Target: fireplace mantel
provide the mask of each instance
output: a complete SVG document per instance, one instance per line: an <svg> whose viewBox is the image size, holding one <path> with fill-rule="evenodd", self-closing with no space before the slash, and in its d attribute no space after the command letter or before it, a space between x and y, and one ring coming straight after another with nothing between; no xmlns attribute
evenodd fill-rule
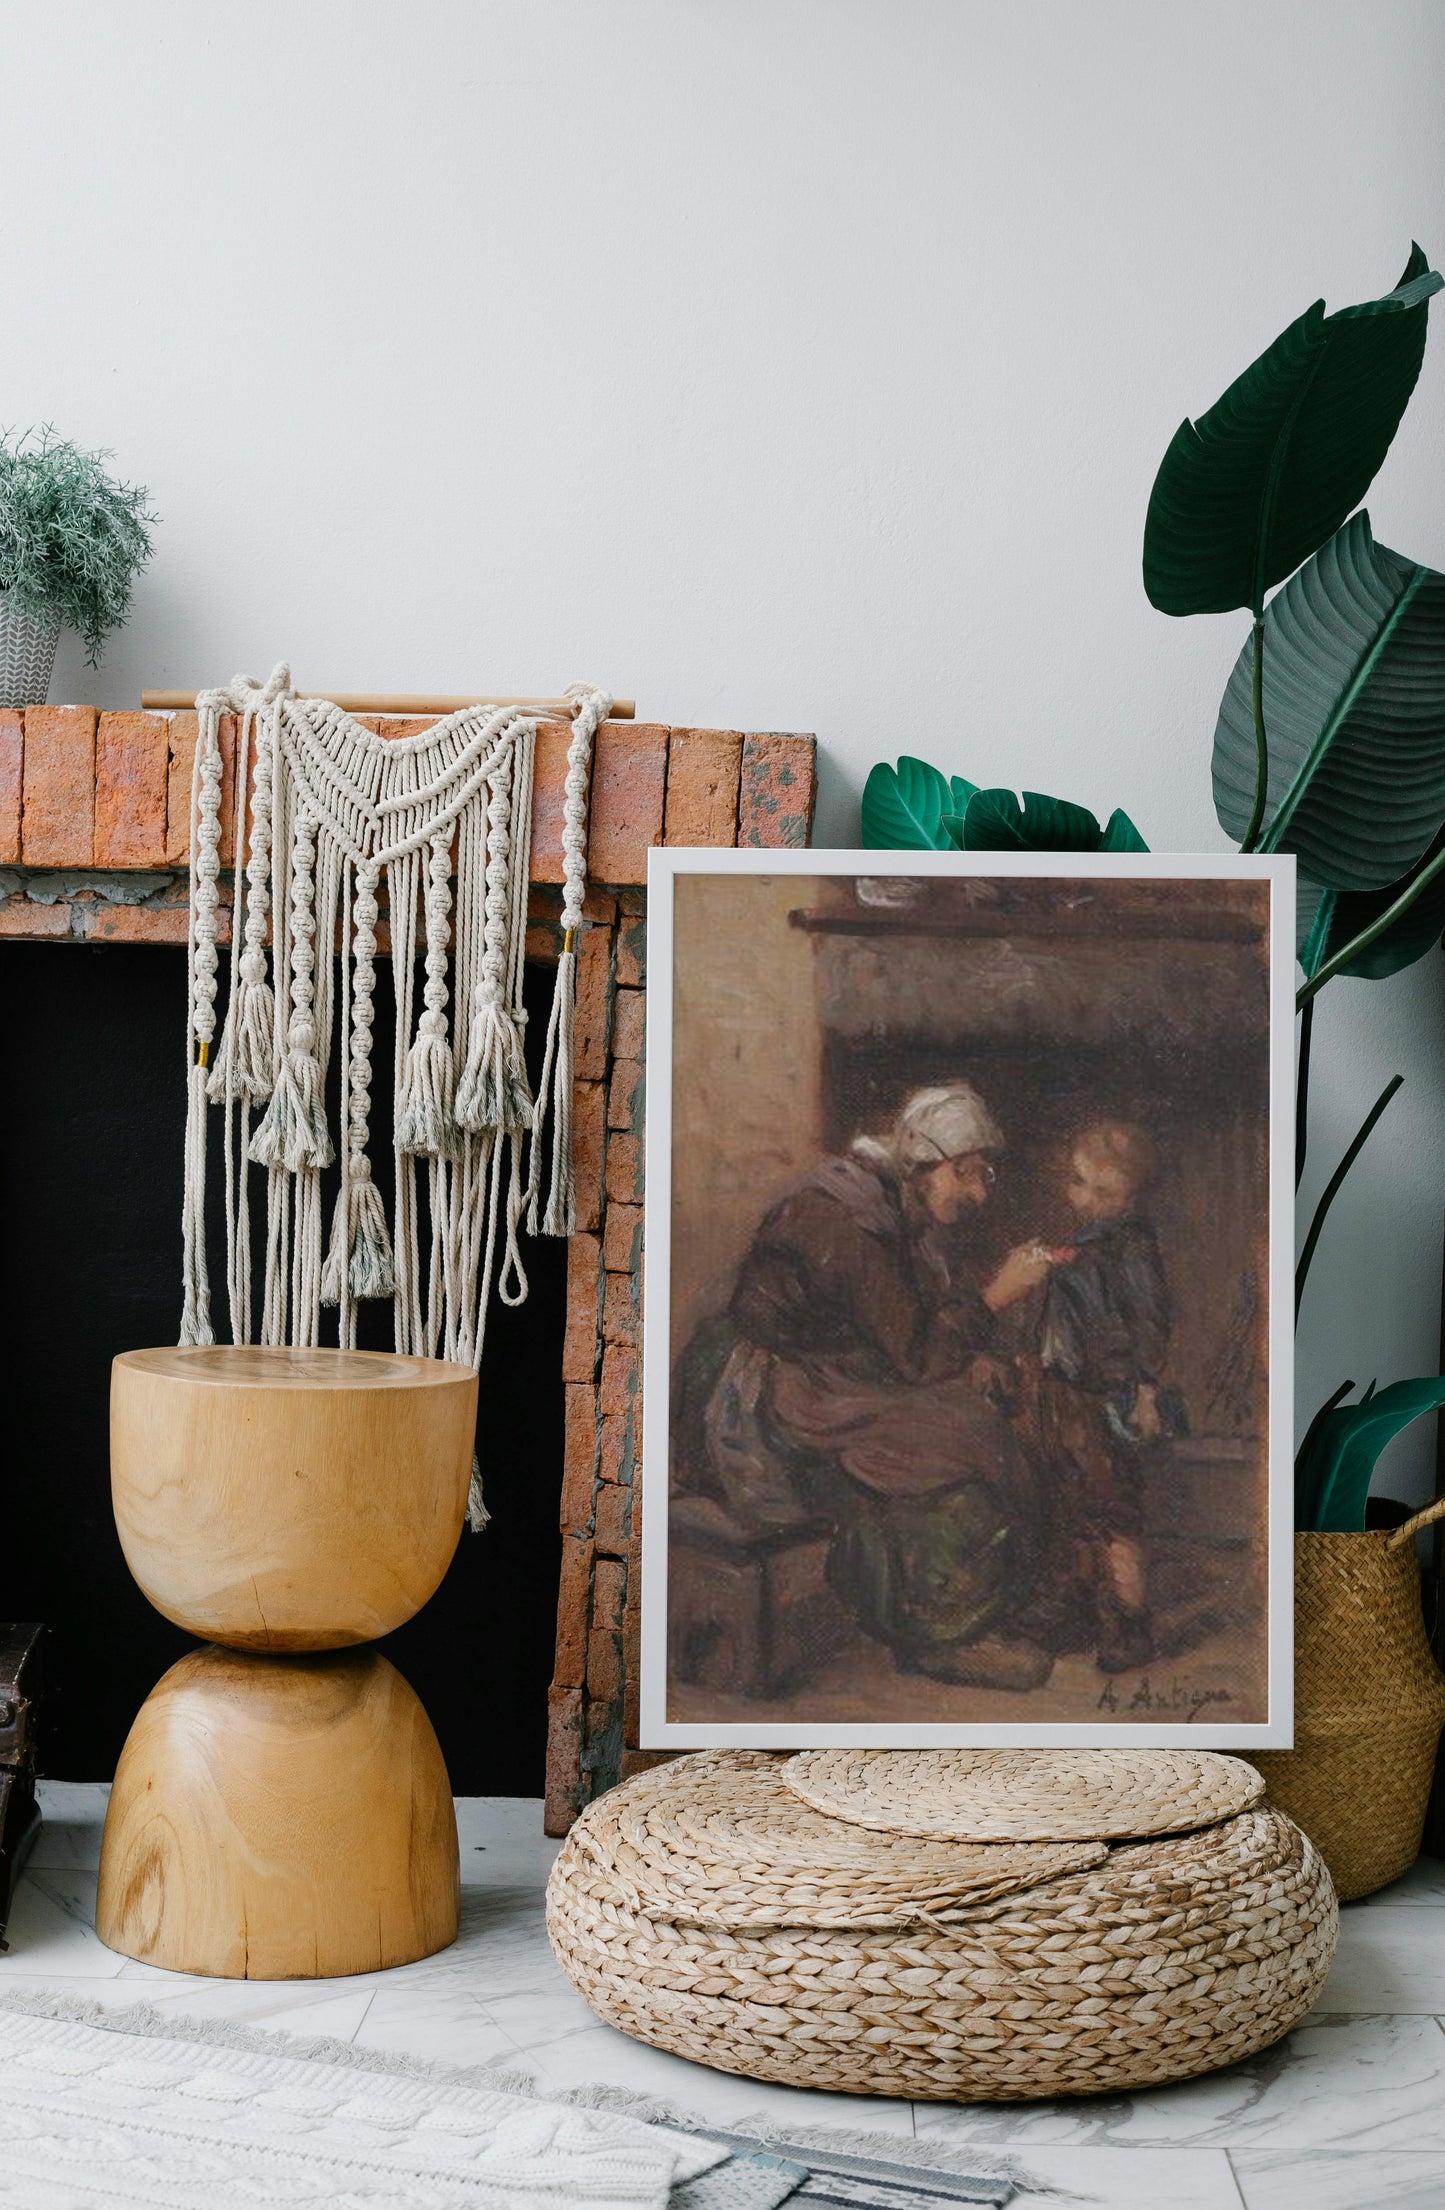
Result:
<svg viewBox="0 0 1445 2210"><path fill-rule="evenodd" d="M598 729L590 800L588 924L579 946L575 1105L578 1229L570 1243L563 1376L566 1406L561 1572L547 1762L547 1831L560 1834L591 1796L650 1760L636 1749L640 1515L634 1506L641 1430L640 1347L647 852L651 845L805 847L811 839L816 748L812 735L737 732L617 722ZM189 804L197 719L193 712L105 712L84 704L0 711L0 938L184 946L187 930ZM556 955L567 723L541 722L538 737L527 952L542 958ZM234 724L223 721L222 869L234 867ZM429 725L424 717L358 716L384 736L405 736ZM230 905L223 893L218 920L228 941Z"/></svg>
<svg viewBox="0 0 1445 2210"><path fill-rule="evenodd" d="M101 711L85 704L0 711L0 936L179 944L185 943L190 786L198 719L194 712ZM589 818L589 880L612 889L645 884L648 847L661 844L801 846L809 842L814 798L814 739L809 735L736 732L609 721L597 733ZM530 878L534 886L561 885L564 778L570 730L565 722L541 721L538 733ZM234 863L233 720L220 724L224 762L220 859L224 870ZM383 736L405 737L431 725L428 717L356 717ZM225 942L230 917L223 899L219 918Z"/></svg>

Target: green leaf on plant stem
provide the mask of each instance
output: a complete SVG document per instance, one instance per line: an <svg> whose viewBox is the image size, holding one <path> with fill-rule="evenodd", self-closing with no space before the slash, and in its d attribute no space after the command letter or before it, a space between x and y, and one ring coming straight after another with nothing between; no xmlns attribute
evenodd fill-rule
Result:
<svg viewBox="0 0 1445 2210"><path fill-rule="evenodd" d="M1145 525L1143 567L1146 594L1159 610L1177 615L1261 607L1264 593L1318 549L1361 501L1382 462L1417 380L1426 337L1428 299L1443 283L1415 244L1397 288L1382 298L1326 315L1319 300L1284 331L1197 422L1183 422L1165 454L1153 487Z"/></svg>
<svg viewBox="0 0 1445 2210"><path fill-rule="evenodd" d="M1116 852L1148 850L1128 816L1117 809L1104 831L1093 813L1083 806L1026 790L1021 799L1008 789L979 790L970 800L961 823L963 848L970 851L1011 850L1085 852Z"/></svg>
<svg viewBox="0 0 1445 2210"><path fill-rule="evenodd" d="M1100 850L1107 853L1147 852L1149 848L1128 816L1120 809L1116 809L1105 827Z"/></svg>
<svg viewBox="0 0 1445 2210"><path fill-rule="evenodd" d="M1445 577L1376 544L1364 512L1355 516L1272 599L1264 617L1263 703L1269 750L1267 813L1260 851L1294 851L1311 881L1343 890L1380 890L1409 871L1431 843L1445 816ZM1253 805L1256 752L1251 700L1251 652L1246 644L1226 687L1215 734L1213 778L1217 816L1233 837L1243 837Z"/></svg>
<svg viewBox="0 0 1445 2210"><path fill-rule="evenodd" d="M1328 890L1301 877L1298 886L1297 944L1306 975L1311 975L1374 924L1445 849L1445 831L1443 827L1410 874L1380 890L1363 893ZM1346 976L1383 980L1414 963L1439 944L1445 931L1445 877L1442 873L1429 883L1406 912L1356 958L1338 971Z"/></svg>
<svg viewBox="0 0 1445 2210"><path fill-rule="evenodd" d="M1296 1524L1302 1531L1363 1532L1366 1503L1377 1460L1388 1443L1414 1420L1445 1405L1445 1376L1432 1376L1398 1382L1376 1392L1373 1383L1358 1405L1335 1405L1317 1417L1301 1449L1296 1469Z"/></svg>
<svg viewBox="0 0 1445 2210"><path fill-rule="evenodd" d="M959 811L959 794L965 791L964 806L976 787L957 777L952 784L936 769L919 759L903 756L895 769L882 762L874 765L866 781L861 810L862 845L869 849L951 849L951 840L942 826L944 811Z"/></svg>

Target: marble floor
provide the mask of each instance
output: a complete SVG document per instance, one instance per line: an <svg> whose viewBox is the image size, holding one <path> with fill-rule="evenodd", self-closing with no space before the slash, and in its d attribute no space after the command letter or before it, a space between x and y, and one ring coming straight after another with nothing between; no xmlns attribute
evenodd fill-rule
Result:
<svg viewBox="0 0 1445 2210"><path fill-rule="evenodd" d="M595 2019L555 1966L542 1923L542 1889L556 1846L541 1837L540 1804L524 1799L460 1799L463 1891L461 1936L454 1948L421 1963L350 1980L286 1983L206 1981L131 1962L101 1945L92 1927L105 1787L43 1783L46 1824L17 1896L0 1965L0 1985L54 1990L118 2007L141 2000L178 2014L233 2018L276 2031L324 2035L430 2059L528 2072L542 2090L602 2081L661 2095L717 2126L742 2126L751 2115L786 2123L854 2127L978 2147L980 2169L1009 2170L1019 2184L1012 2210L1077 2203L1132 2210L1440 2210L1445 2203L1445 1863L1424 1860L1394 1887L1345 1910L1339 1951L1322 2003L1284 2043L1255 2060L1186 2085L1117 2098L1007 2106L912 2104L786 2090L716 2073L635 2044Z"/></svg>

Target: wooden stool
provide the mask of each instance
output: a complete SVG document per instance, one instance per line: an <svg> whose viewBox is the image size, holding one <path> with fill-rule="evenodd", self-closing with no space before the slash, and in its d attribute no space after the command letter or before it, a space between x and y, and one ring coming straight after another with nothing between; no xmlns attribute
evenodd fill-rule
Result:
<svg viewBox="0 0 1445 2210"><path fill-rule="evenodd" d="M188 1654L161 1679L135 1721L118 1765L103 1837L97 1916L100 1938L122 1954L172 1969L225 1977L300 1978L352 1974L415 1960L451 1943L458 1925L459 1852L448 1777L436 1737L415 1693L380 1653L350 1648L401 1625L434 1593L455 1550L464 1517L476 1416L477 1374L456 1363L351 1351L209 1346L122 1354L112 1368L112 1495L122 1546L136 1581L160 1612L213 1645Z"/></svg>

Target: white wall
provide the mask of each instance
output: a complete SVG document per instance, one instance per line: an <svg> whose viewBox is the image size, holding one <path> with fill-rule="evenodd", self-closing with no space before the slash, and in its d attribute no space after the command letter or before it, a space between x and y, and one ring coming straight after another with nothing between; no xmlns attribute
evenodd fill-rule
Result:
<svg viewBox="0 0 1445 2210"><path fill-rule="evenodd" d="M819 841L851 842L867 765L908 748L975 776L1128 807L1155 848L1221 848L1207 783L1210 733L1243 618L1172 622L1149 609L1138 578L1142 515L1163 446L1314 295L1339 305L1391 286L1414 236L1445 257L1445 9L1425 0L717 0L209 0L0 0L0 422L52 421L151 485L164 520L132 624L95 675L64 645L53 696L133 702L143 684L192 684L290 656L302 681L351 688L544 688L596 676L661 720L818 730L825 752ZM1336 984L1319 1018L1314 1187L1389 1072L1408 1082L1337 1212L1305 1313L1300 1397L1309 1407L1338 1380L1436 1370L1442 1210L1440 955L1396 985ZM1437 329L1415 404L1369 504L1384 541L1445 567L1445 334ZM1404 1454L1423 1488L1431 1445Z"/></svg>

